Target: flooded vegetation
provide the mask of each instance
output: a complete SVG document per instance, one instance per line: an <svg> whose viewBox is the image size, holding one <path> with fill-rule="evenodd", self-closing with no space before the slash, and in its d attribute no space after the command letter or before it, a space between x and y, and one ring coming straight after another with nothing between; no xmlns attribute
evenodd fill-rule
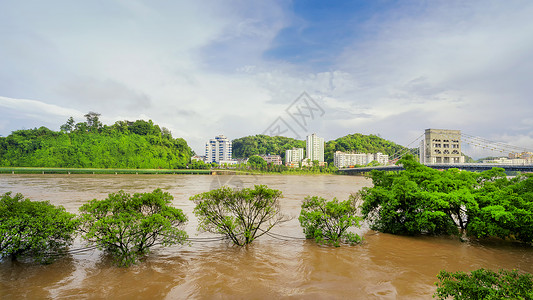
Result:
<svg viewBox="0 0 533 300"><path fill-rule="evenodd" d="M78 213L78 208L91 199L103 199L120 190L130 193L147 192L160 188L174 196L172 205L183 210L189 219L184 229L191 238L190 245L178 245L167 248L156 248L140 263L128 268L117 267L110 258L95 250L70 254L47 266L23 261L4 261L0 263L0 294L2 299L90 298L128 299L135 298L170 299L254 298L403 299L429 299L435 291L436 276L442 268L451 271L482 269L517 269L523 272L533 273L533 248L499 241L479 242L461 242L458 238L423 236L413 237L399 236L374 232L364 225L359 233L364 237L363 243L355 246L332 247L319 245L313 240L306 240L298 220L301 203L306 196L316 196L332 199L347 200L350 194L372 184L368 178L351 176L283 176L273 175L251 176L137 175L24 175L1 174L0 179L0 193L13 191L33 200L49 200L51 204L64 206L68 212ZM214 235L197 231L198 220L193 214L194 204L189 197L224 185L250 187L255 184L263 184L283 192L281 211L292 219L274 228L270 236L265 235L246 247L236 247L226 242L201 239ZM83 241L77 239L72 249L84 247Z"/></svg>

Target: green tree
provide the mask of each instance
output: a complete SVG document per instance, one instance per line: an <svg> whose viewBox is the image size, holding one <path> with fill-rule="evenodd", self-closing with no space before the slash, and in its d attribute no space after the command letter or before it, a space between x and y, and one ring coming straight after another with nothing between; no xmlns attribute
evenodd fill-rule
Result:
<svg viewBox="0 0 533 300"><path fill-rule="evenodd" d="M0 257L10 257L14 260L22 256L27 256L32 258L41 263L48 263L60 254L64 254L67 247L72 244L77 229L79 224L74 214L66 212L64 208L54 206L48 202L42 202L32 201L24 198L22 194L16 194L13 198L10 191L1 196L0 203Z"/></svg>
<svg viewBox="0 0 533 300"><path fill-rule="evenodd" d="M99 119L99 117L101 114L94 112L90 112L84 115L87 121L86 123L90 131L95 132L99 130L102 126L102 124Z"/></svg>
<svg viewBox="0 0 533 300"><path fill-rule="evenodd" d="M442 270L438 275L437 290L433 297L440 299L447 299L451 298L456 299L533 299L533 275L529 274L520 274L515 270L510 271L504 270L497 272L484 269L473 270L470 274L459 271L454 273Z"/></svg>
<svg viewBox="0 0 533 300"><path fill-rule="evenodd" d="M445 171L434 170L420 164L412 157L407 156L400 161L406 170L397 173L373 171L372 176L374 187L364 188L361 193L364 200L362 207L363 216L369 223L372 229L395 234L456 234L463 233L480 238L492 236L504 239L513 239L528 243L533 242L533 177L529 175L521 175L509 180L502 169L495 168L479 173L470 172L453 169Z"/></svg>
<svg viewBox="0 0 533 300"><path fill-rule="evenodd" d="M187 221L187 218L181 209L174 208L169 205L173 198L168 192L164 192L159 188L150 193L136 193L132 196L124 191L109 194L108 198L101 200L94 199L80 208L82 225L83 238L109 253L120 266L128 266L134 263L142 256L148 253L150 248L155 245L169 246L176 244L183 244L188 236L181 228Z"/></svg>
<svg viewBox="0 0 533 300"><path fill-rule="evenodd" d="M267 165L266 161L264 159L257 155L252 155L248 160L248 164L254 168L261 169L266 167Z"/></svg>
<svg viewBox="0 0 533 300"><path fill-rule="evenodd" d="M60 130L64 132L69 133L73 131L74 130L75 122L73 118L74 117L70 117L65 124L61 125Z"/></svg>
<svg viewBox="0 0 533 300"><path fill-rule="evenodd" d="M350 196L349 200L343 201L339 201L335 198L329 201L321 197L313 196L314 197L307 196L302 204L299 220L307 239L314 238L317 243L334 245L338 247L341 242L353 244L361 242L361 237L351 232L346 231L351 227L360 227L359 222L362 219L356 215L357 209L354 196Z"/></svg>
<svg viewBox="0 0 533 300"><path fill-rule="evenodd" d="M245 188L240 190L224 187L193 196L191 199L196 205L194 212L199 219L199 229L214 233L222 234L226 236L236 245L243 246L252 243L254 240L270 231L273 227L283 221L284 217L280 212L280 208L279 199L282 195L281 191L269 188L263 185L256 185L253 189L249 188Z"/></svg>

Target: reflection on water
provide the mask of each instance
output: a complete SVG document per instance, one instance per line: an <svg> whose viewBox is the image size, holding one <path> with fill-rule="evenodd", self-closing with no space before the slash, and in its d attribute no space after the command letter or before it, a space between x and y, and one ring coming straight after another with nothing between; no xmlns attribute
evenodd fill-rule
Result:
<svg viewBox="0 0 533 300"><path fill-rule="evenodd" d="M234 247L223 242L193 243L189 246L154 249L144 262L126 269L116 267L98 251L76 254L45 266L7 261L0 263L0 299L86 298L93 299L218 299L236 298L247 299L282 298L373 299L430 299L435 290L436 275L442 269L453 271L483 268L498 269L502 268L533 272L533 252L531 248L495 242L489 244L461 243L457 239L437 237L411 237L395 236L367 231L363 245L336 248L320 246L311 241L299 240L282 240L264 236L246 248ZM184 210L190 221L186 228L191 237L206 235L196 231L197 221L192 211L194 206L188 197L208 190L219 183L236 183L246 187L256 184L264 184L283 191L282 211L293 219L274 229L276 233L301 238L303 234L297 219L302 199L308 195L344 199L364 186L369 186L372 182L362 177L336 176L239 176L163 175L0 175L0 194L8 191L19 192L33 200L48 200L54 204L64 206L68 211L77 212L78 207L90 199L104 199L108 194L122 189L130 193L151 191L159 186L174 196L173 205ZM84 246L78 240L74 247Z"/></svg>

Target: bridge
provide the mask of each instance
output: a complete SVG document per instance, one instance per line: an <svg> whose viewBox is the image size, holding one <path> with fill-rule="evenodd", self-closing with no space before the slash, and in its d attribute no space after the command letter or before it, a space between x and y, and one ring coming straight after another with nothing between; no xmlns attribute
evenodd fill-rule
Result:
<svg viewBox="0 0 533 300"><path fill-rule="evenodd" d="M533 164L507 164L485 163L464 163L462 164L424 164L427 166L434 169L445 170L455 168L462 170L473 171L482 171L489 170L496 167L501 168L507 171L533 172ZM343 168L339 169L340 173L352 175L371 172L372 170L393 171L399 171L404 170L403 166L399 165L390 165L386 166L361 167L357 168Z"/></svg>
<svg viewBox="0 0 533 300"><path fill-rule="evenodd" d="M405 155L409 153L419 158L422 164L434 169L444 170L455 168L462 170L475 171L482 171L489 170L495 167L502 168L507 171L529 172L533 172L533 150L500 142L494 141L464 133L458 130L428 129L407 146L390 156L389 164L395 162ZM496 154L495 159L488 159L483 161L483 163L464 163L464 158L461 144L463 143ZM367 173L373 170L398 171L403 170L403 166L390 164L383 166L351 167L339 168L340 173L349 174ZM499 156L509 153L508 158ZM420 146L416 148L411 148L412 145L416 147L417 143ZM357 164L352 161L348 161L353 165Z"/></svg>

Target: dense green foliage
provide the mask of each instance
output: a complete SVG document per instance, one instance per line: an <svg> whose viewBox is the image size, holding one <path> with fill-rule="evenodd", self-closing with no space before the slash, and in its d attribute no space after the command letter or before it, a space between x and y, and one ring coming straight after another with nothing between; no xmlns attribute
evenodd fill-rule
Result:
<svg viewBox="0 0 533 300"><path fill-rule="evenodd" d="M83 238L109 253L120 266L127 266L133 264L142 256L149 252L149 248L157 244L168 246L184 242L188 236L180 227L188 221L182 210L169 206L173 197L159 188L150 193L136 193L132 196L124 191L113 193L103 200L92 200L88 203L80 207Z"/></svg>
<svg viewBox="0 0 533 300"><path fill-rule="evenodd" d="M437 283L437 291L434 296L439 299L448 299L451 297L456 300L465 299L533 299L533 275L529 274L520 274L515 270L510 271L502 270L496 272L484 269L473 270L470 274L462 272L451 273L451 272L441 271L437 277L441 281Z"/></svg>
<svg viewBox="0 0 533 300"><path fill-rule="evenodd" d="M185 140L180 138L174 139L167 129L154 125L152 121L138 120L134 122L120 121L111 126L103 125L99 122L97 116L93 114L86 114L87 122L74 124L74 120L70 118L67 123L61 126L62 131L58 132L50 130L45 127L34 129L13 131L8 137L0 137L0 166L29 167L58 167L81 168L143 168L150 169L163 168L167 169L186 168L192 153Z"/></svg>
<svg viewBox="0 0 533 300"><path fill-rule="evenodd" d="M347 135L326 143L324 151L325 161L329 163L333 163L333 154L337 151L348 152L371 153L375 153L380 152L389 155L392 160L394 155L399 155L402 151L406 151L408 149L399 145L375 135L365 135L358 133L355 134Z"/></svg>
<svg viewBox="0 0 533 300"><path fill-rule="evenodd" d="M335 198L328 202L324 198L315 196L311 197L309 196L302 202L299 220L307 239L314 238L317 243L334 245L338 247L341 242L353 244L360 242L361 240L360 236L347 231L350 227L359 227L359 223L360 217L356 215L357 211L353 195L347 201L339 201Z"/></svg>
<svg viewBox="0 0 533 300"><path fill-rule="evenodd" d="M258 169L267 167L267 163L264 159L257 155L252 155L248 160L247 164L254 168L258 168Z"/></svg>
<svg viewBox="0 0 533 300"><path fill-rule="evenodd" d="M485 237L492 236L517 240L528 243L533 242L533 176L521 175L509 180L502 169L495 168L484 172L478 173L456 170L438 171L422 165L415 161L413 157L406 157L398 162L403 164L405 171L393 172L373 171L372 176L374 187L362 189L361 194L364 201L362 207L363 216L367 219L373 229L394 234L418 234L422 233L439 234L458 234L460 230L476 237Z"/></svg>
<svg viewBox="0 0 533 300"><path fill-rule="evenodd" d="M274 226L283 221L283 217L280 213L280 209L279 198L283 195L279 190L271 189L263 185L256 185L253 189L249 188L239 189L232 189L228 187L224 187L193 196L191 200L195 202L196 206L194 212L199 219L199 229L214 233L222 234L226 236L236 245L243 246L252 243L254 240L270 231Z"/></svg>
<svg viewBox="0 0 533 300"><path fill-rule="evenodd" d="M280 155L284 159L285 155L285 151L294 148L305 148L305 141L302 141L291 138L280 136L256 135L254 136L249 136L236 139L232 141L232 152L233 158L243 158L250 157L254 155L268 154L273 155Z"/></svg>
<svg viewBox="0 0 533 300"><path fill-rule="evenodd" d="M8 257L15 259L21 256L30 256L40 263L48 263L55 257L63 253L67 246L71 244L78 226L78 222L74 214L66 212L63 207L56 207L48 202L40 202L24 199L22 194L17 194L12 198L10 191L1 196L0 203L0 258Z"/></svg>

